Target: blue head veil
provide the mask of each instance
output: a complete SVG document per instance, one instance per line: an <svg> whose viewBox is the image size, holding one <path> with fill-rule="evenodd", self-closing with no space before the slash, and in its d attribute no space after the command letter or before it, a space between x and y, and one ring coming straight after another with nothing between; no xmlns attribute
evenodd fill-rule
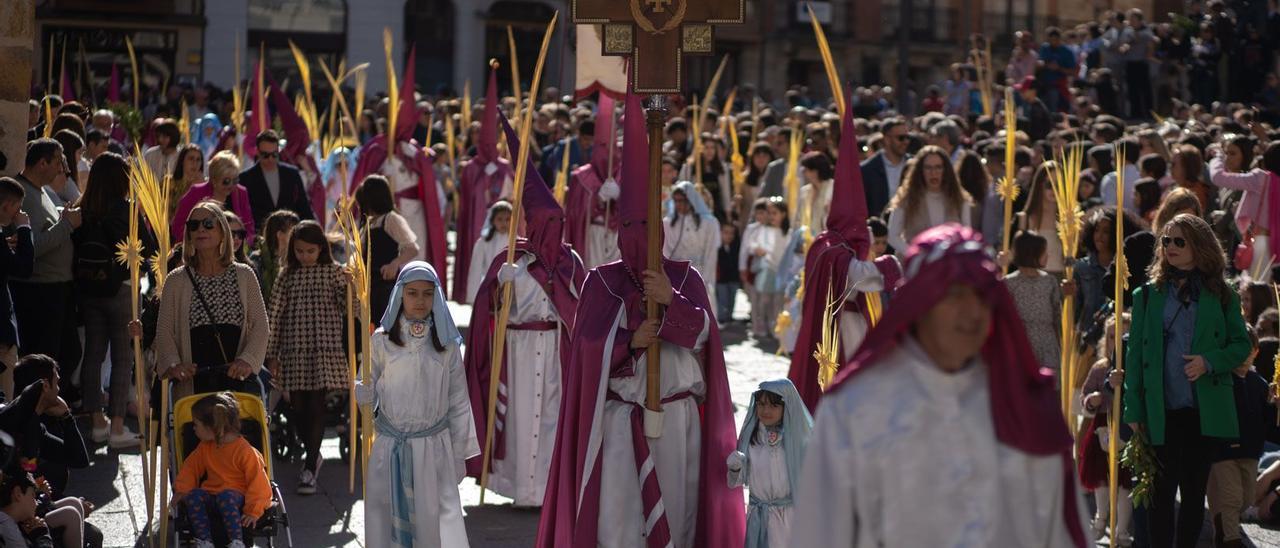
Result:
<svg viewBox="0 0 1280 548"><path fill-rule="evenodd" d="M322 180L327 182L338 170L339 162L346 158L347 161L347 177L350 178L355 171L356 163L357 158L352 150L346 147L338 146L333 148L322 164L319 167ZM342 181L342 188L345 189L349 185L349 181Z"/></svg>
<svg viewBox="0 0 1280 548"><path fill-rule="evenodd" d="M440 280L435 270L429 263L422 261L413 261L404 266L400 271L389 299L387 308L381 320L380 325L384 331L390 331L402 307L403 289L406 284L416 281L426 281L436 285L432 315L434 320L432 326L440 342L446 345L461 345L462 337L453 320L445 302Z"/></svg>
<svg viewBox="0 0 1280 548"><path fill-rule="evenodd" d="M222 129L222 125L217 115L211 112L197 119L191 138L192 142L196 144L206 156L206 162L210 153L216 148L219 136ZM206 128L213 128L212 135L206 135Z"/></svg>
<svg viewBox="0 0 1280 548"><path fill-rule="evenodd" d="M715 219L715 216L694 183L690 181L681 181L672 186L672 193L679 191L684 195L690 204L693 212L704 220ZM669 212L669 220L675 216L674 202Z"/></svg>
<svg viewBox="0 0 1280 548"><path fill-rule="evenodd" d="M782 442L785 454L792 493L798 488L800 469L813 425L813 419L795 387L789 379L783 378L761 382L757 391L753 393L744 423L739 435L737 450L747 456L743 466L744 477L749 477L750 463L750 445L752 438L756 436L759 421L756 415L756 398L762 392L770 392L781 396L785 405L782 422Z"/></svg>

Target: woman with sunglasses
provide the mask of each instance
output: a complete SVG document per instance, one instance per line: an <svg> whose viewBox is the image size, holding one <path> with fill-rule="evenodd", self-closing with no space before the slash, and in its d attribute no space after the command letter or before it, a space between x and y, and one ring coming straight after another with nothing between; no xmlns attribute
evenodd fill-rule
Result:
<svg viewBox="0 0 1280 548"><path fill-rule="evenodd" d="M156 370L160 377L177 382L173 397L178 398L198 392L236 390L257 393L261 390L251 377L258 374L264 362L268 343L268 325L265 306L256 276L251 266L234 262L230 229L223 211L215 202L199 202L190 212L184 226L183 265L169 273L162 293L155 340Z"/></svg>
<svg viewBox="0 0 1280 548"><path fill-rule="evenodd" d="M1249 356L1251 349L1237 294L1225 283L1225 254L1209 225L1197 216L1182 213L1163 226L1149 275L1151 281L1134 291L1130 335L1125 349L1128 374L1124 376L1124 419L1133 430L1143 433L1154 449L1161 473L1156 476L1148 522L1153 547L1173 547L1176 529L1177 546L1195 546L1200 535L1214 439L1235 439L1239 434L1231 372ZM1175 499L1182 501L1175 518Z"/></svg>
<svg viewBox="0 0 1280 548"><path fill-rule="evenodd" d="M209 181L191 186L180 199L171 223L172 238L176 242L182 242L184 235L183 226L188 216L196 204L206 200L215 202L224 210L233 212L243 220L243 225L248 241L252 241L255 232L254 219L247 189L238 183L240 163L231 151L223 151L215 155L209 162Z"/></svg>

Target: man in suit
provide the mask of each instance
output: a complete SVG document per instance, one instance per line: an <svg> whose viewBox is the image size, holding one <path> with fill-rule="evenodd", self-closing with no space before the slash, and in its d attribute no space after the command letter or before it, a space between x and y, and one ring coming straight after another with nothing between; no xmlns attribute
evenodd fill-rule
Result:
<svg viewBox="0 0 1280 548"><path fill-rule="evenodd" d="M906 121L901 118L895 117L884 120L881 125L881 133L883 137L881 150L863 162L860 167L864 184L869 216L881 216L886 207L897 191L908 160L907 150L910 138Z"/></svg>
<svg viewBox="0 0 1280 548"><path fill-rule="evenodd" d="M265 220L272 212L282 209L287 209L296 213L302 220L313 219L314 215L299 170L294 166L280 162L280 139L273 130L265 130L256 137L257 161L255 165L240 174L239 181L248 191L255 226L265 226Z"/></svg>

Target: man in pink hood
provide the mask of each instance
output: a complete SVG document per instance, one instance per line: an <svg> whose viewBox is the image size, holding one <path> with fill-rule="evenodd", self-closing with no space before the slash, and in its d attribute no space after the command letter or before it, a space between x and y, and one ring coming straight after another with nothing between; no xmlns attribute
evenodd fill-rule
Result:
<svg viewBox="0 0 1280 548"><path fill-rule="evenodd" d="M735 450L735 426L720 336L701 277L687 262L664 260L661 272L646 271L647 237L648 146L643 111L638 97L628 96L626 104L618 241L622 259L591 270L579 299L554 451L536 544L539 548L574 548L617 547L736 548L743 545L745 532L744 499L740 488L728 488L726 455ZM660 342L663 413L661 436L649 439L642 428L646 390L646 348L652 340ZM661 320L645 320L645 298L657 300L664 310Z"/></svg>
<svg viewBox="0 0 1280 548"><path fill-rule="evenodd" d="M617 199L621 191L615 178L622 164L616 157L615 148L609 145L616 140L613 129L614 99L601 93L595 123L595 130L590 162L574 170L570 179L566 197L566 210L577 213L569 218L565 240L580 253L586 266L592 268L618 259L617 235L618 225Z"/></svg>
<svg viewBox="0 0 1280 548"><path fill-rule="evenodd" d="M456 302L465 303L468 295L467 287L473 243L480 237L489 207L499 199L508 198L511 192L513 171L509 162L498 154L498 118L501 114L498 101L496 78L496 67L492 67L490 75L474 156L462 168L459 178L456 229L457 234L455 256L453 297Z"/></svg>

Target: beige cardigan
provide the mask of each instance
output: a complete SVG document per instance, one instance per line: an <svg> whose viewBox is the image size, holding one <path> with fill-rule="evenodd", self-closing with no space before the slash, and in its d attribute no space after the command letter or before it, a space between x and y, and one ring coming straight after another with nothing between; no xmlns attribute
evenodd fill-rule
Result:
<svg viewBox="0 0 1280 548"><path fill-rule="evenodd" d="M178 363L192 363L189 314L193 303L194 293L191 281L184 266L175 269L167 275L162 294L154 346L156 357L156 373L161 374ZM256 275L249 266L234 262L228 267L235 270L241 301L244 311L244 323L235 359L243 360L254 368L255 373L261 370L267 350L269 330L265 307ZM175 384L174 398L193 394L193 381L189 379Z"/></svg>

